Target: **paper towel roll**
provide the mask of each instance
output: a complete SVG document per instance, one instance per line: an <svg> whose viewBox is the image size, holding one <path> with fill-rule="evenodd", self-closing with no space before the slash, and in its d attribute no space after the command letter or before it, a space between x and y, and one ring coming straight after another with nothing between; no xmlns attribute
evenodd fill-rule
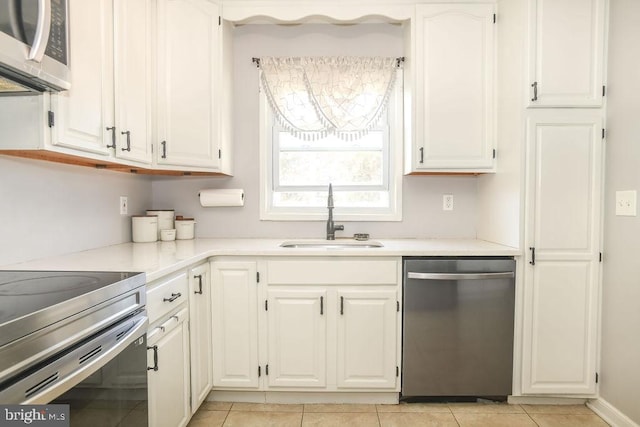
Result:
<svg viewBox="0 0 640 427"><path fill-rule="evenodd" d="M240 206L244 206L244 193L243 189L204 189L199 191L199 197L201 206L206 207Z"/></svg>

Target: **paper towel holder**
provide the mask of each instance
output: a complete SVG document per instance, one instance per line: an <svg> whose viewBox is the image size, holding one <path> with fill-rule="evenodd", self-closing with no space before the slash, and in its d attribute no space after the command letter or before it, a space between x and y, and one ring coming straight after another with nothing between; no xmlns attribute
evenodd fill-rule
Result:
<svg viewBox="0 0 640 427"><path fill-rule="evenodd" d="M198 196L202 207L240 207L244 206L245 197L243 189L203 189L198 192Z"/></svg>

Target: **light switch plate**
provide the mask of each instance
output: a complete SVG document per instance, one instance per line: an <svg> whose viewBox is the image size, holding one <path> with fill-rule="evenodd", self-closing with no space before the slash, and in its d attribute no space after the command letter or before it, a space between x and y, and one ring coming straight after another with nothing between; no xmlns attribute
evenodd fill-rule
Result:
<svg viewBox="0 0 640 427"><path fill-rule="evenodd" d="M616 216L637 216L637 190L629 190L627 191L616 191Z"/></svg>
<svg viewBox="0 0 640 427"><path fill-rule="evenodd" d="M121 215L127 215L128 213L128 200L127 196L120 196L119 206Z"/></svg>

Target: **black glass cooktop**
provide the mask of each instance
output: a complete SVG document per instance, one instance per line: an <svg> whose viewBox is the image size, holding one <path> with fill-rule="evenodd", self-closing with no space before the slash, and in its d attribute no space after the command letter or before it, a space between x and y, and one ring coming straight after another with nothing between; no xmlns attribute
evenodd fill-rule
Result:
<svg viewBox="0 0 640 427"><path fill-rule="evenodd" d="M65 303L114 284L123 282L142 273L118 272L90 272L46 271L0 271L0 325L22 318L60 304Z"/></svg>

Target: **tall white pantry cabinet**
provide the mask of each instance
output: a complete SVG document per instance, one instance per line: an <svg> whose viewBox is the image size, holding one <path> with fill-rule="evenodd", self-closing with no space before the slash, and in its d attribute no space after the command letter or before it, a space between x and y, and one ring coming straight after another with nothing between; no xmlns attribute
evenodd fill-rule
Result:
<svg viewBox="0 0 640 427"><path fill-rule="evenodd" d="M603 156L606 133L604 124L606 12L606 0L528 0L528 20L529 61L526 94L526 158L524 248L526 252L524 272L524 294L521 393L526 394L593 396L597 391L597 342L601 260L601 228Z"/></svg>

